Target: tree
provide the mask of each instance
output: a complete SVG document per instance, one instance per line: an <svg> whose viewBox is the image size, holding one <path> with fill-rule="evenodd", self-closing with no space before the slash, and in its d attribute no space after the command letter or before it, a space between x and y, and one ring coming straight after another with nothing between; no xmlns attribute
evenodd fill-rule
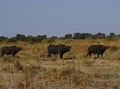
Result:
<svg viewBox="0 0 120 89"><path fill-rule="evenodd" d="M17 34L15 38L16 38L17 41L25 41L26 37L25 35L21 34Z"/></svg>
<svg viewBox="0 0 120 89"><path fill-rule="evenodd" d="M78 32L73 34L73 39L84 39L88 38L92 36L90 33L80 33Z"/></svg>
<svg viewBox="0 0 120 89"><path fill-rule="evenodd" d="M48 37L46 35L42 35L34 36L30 35L26 37L26 41L31 43L42 42L42 40L46 39Z"/></svg>
<svg viewBox="0 0 120 89"><path fill-rule="evenodd" d="M111 37L115 37L116 36L115 33L112 32L108 35Z"/></svg>
<svg viewBox="0 0 120 89"><path fill-rule="evenodd" d="M12 37L8 39L7 42L17 42L16 38L14 37Z"/></svg>
<svg viewBox="0 0 120 89"><path fill-rule="evenodd" d="M73 39L80 39L80 34L81 33L77 32L73 34Z"/></svg>
<svg viewBox="0 0 120 89"><path fill-rule="evenodd" d="M34 42L43 42L41 41L45 38L43 36L39 35L35 37L34 38Z"/></svg>
<svg viewBox="0 0 120 89"><path fill-rule="evenodd" d="M90 37L92 35L88 33L81 33L80 35L80 39L85 39Z"/></svg>
<svg viewBox="0 0 120 89"><path fill-rule="evenodd" d="M26 41L30 43L33 43L34 41L34 37L31 35L29 35L26 37Z"/></svg>
<svg viewBox="0 0 120 89"><path fill-rule="evenodd" d="M99 39L107 38L105 37L107 36L103 33L100 32L96 34L96 38Z"/></svg>
<svg viewBox="0 0 120 89"><path fill-rule="evenodd" d="M0 42L7 41L8 37L0 36Z"/></svg>
<svg viewBox="0 0 120 89"><path fill-rule="evenodd" d="M96 34L92 34L90 37L93 39L102 39L106 38L106 35L103 33L100 32Z"/></svg>
<svg viewBox="0 0 120 89"><path fill-rule="evenodd" d="M66 34L64 37L65 39L70 38L72 38L72 34L68 33L70 34Z"/></svg>

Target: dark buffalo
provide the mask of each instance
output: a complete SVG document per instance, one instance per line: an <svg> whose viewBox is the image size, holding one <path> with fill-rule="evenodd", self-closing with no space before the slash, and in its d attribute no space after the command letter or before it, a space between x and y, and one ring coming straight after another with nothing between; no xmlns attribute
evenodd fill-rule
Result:
<svg viewBox="0 0 120 89"><path fill-rule="evenodd" d="M64 53L65 53L69 51L70 51L71 47L72 46L67 46L62 44L58 45L56 45L50 44L48 47L48 57L51 57L51 54L59 54L59 56L62 60Z"/></svg>
<svg viewBox="0 0 120 89"><path fill-rule="evenodd" d="M88 47L88 51L87 56L89 56L89 57L93 54L97 54L99 58L99 55L103 56L103 54L106 50L106 49L110 48L108 46L100 45L92 45Z"/></svg>
<svg viewBox="0 0 120 89"><path fill-rule="evenodd" d="M7 55L12 54L14 57L16 54L17 53L21 50L21 47L13 46L3 46L5 47L1 47L0 52L1 56L4 56L5 53Z"/></svg>

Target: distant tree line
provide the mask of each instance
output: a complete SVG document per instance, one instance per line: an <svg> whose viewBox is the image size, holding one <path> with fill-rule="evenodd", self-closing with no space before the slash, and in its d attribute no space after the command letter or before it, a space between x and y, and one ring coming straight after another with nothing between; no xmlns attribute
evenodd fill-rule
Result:
<svg viewBox="0 0 120 89"><path fill-rule="evenodd" d="M18 34L14 37L10 37L10 38L4 36L0 36L0 42L19 42L17 41L28 42L33 43L42 42L43 40L47 40L47 42L52 42L56 40L57 39L89 39L87 38L92 39L108 39L109 41L115 39L119 39L120 38L120 34L116 34L112 32L107 35L104 33L98 32L100 33L95 34L87 33L81 33L77 32L73 34L70 33L66 34L62 37L53 36L51 37L47 37L47 35L39 35L35 36L29 35L27 36L23 34Z"/></svg>

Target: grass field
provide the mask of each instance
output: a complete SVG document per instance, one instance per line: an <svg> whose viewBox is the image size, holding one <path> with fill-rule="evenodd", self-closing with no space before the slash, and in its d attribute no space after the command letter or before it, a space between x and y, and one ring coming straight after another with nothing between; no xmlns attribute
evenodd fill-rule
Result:
<svg viewBox="0 0 120 89"><path fill-rule="evenodd" d="M47 58L47 46L50 44L45 41L41 43L37 43L33 44L23 42L11 43L0 43L0 47L7 45L15 45L19 46L23 48L14 58L10 55L5 55L4 57L0 57L0 89L120 89L120 40L115 40L109 41L104 39L96 40L91 39L81 40L63 39L65 40L57 40L52 44L63 44L72 46L71 51L67 53L64 55L64 59L60 59L59 60L58 55L52 55L52 57L51 58ZM96 59L96 55L94 55L93 54L91 58L86 57L87 49L91 44L101 44L110 46L110 48L106 50L103 57L97 58Z"/></svg>

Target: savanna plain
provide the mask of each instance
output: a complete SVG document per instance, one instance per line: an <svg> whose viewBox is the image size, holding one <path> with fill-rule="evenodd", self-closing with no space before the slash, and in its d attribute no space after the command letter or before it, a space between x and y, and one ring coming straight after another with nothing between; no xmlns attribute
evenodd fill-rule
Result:
<svg viewBox="0 0 120 89"><path fill-rule="evenodd" d="M34 44L24 42L20 42L12 43L2 42L0 43L0 47L4 46L13 45L19 46L22 47L22 50L16 54L15 58L11 55L5 55L2 57L0 57L0 89L120 89L120 41L119 39L115 40L97 39L73 40L75 39L63 39L61 40L56 40L53 42L49 43L46 41L44 41L40 43L32 43ZM59 59L58 55L52 55L52 57L51 58L47 58L47 46L50 44L63 44L72 46L71 50L69 52L65 53L63 59ZM100 44L109 46L109 49L106 50L103 56L98 58L96 56L98 55L93 55L89 58L90 57L86 57L88 47L94 44Z"/></svg>

